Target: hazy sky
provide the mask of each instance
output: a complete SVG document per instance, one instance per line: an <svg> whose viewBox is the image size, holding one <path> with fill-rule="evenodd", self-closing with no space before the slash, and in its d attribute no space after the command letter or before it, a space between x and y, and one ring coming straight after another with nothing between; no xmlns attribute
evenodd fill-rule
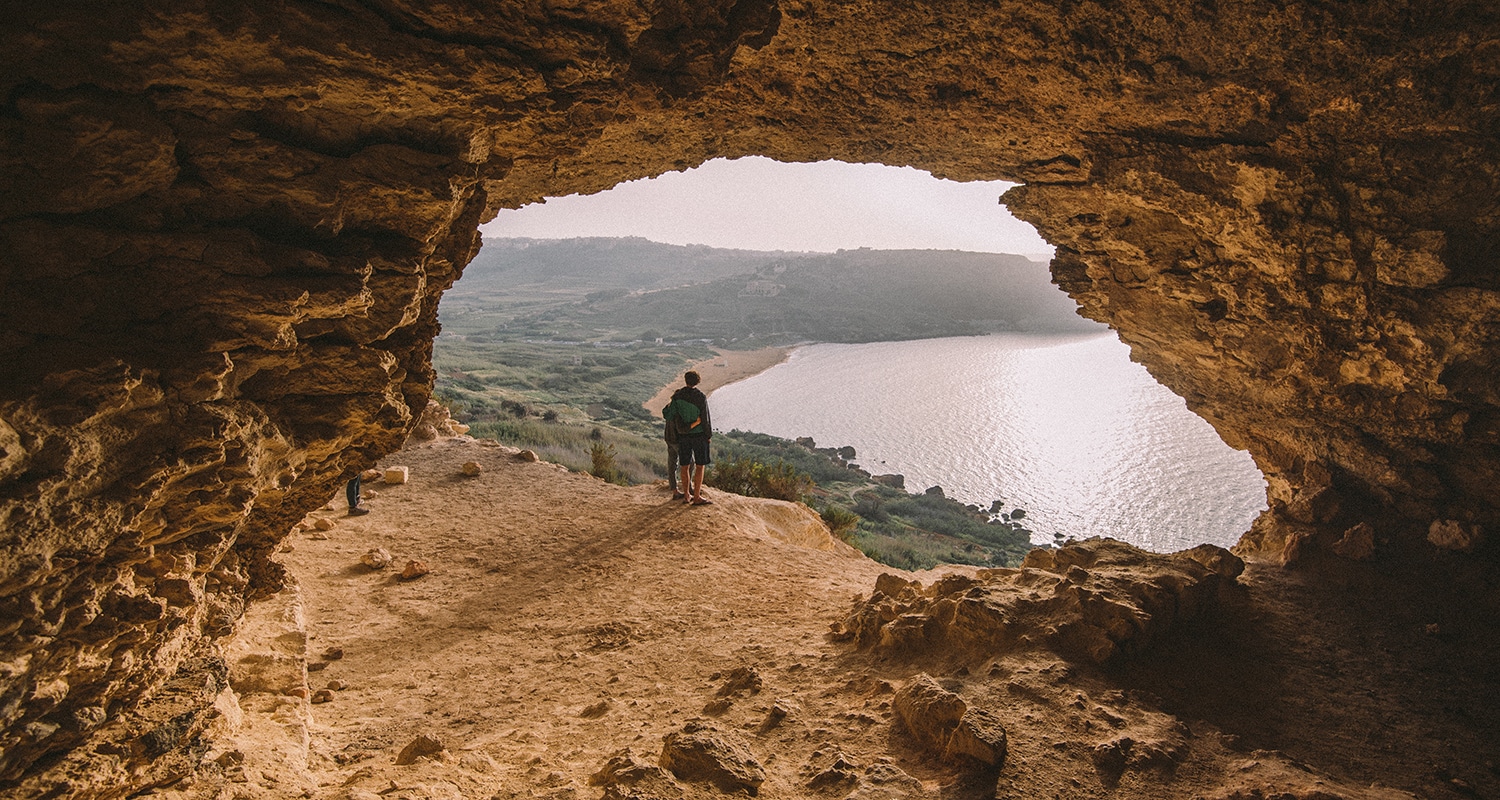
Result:
<svg viewBox="0 0 1500 800"><path fill-rule="evenodd" d="M1013 217L997 200L1012 184L1000 181L963 183L938 179L915 168L833 162L786 164L758 156L735 160L715 159L695 169L627 183L600 194L549 199L544 203L504 212L481 229L489 237L566 238L580 236L637 236L659 242L761 250L828 251L866 247L881 249L955 249L1051 257L1052 249L1031 226Z"/></svg>

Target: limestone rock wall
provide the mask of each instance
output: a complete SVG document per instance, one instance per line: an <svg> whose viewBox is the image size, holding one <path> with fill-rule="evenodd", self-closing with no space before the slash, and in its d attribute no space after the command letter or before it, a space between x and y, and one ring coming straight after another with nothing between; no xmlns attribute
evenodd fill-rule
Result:
<svg viewBox="0 0 1500 800"><path fill-rule="evenodd" d="M744 154L911 164L954 179L1006 178L1026 183L1005 200L1061 249L1053 273L1090 316L1111 323L1144 364L1237 446L1249 448L1270 480L1272 508L1245 545L1300 553L1358 521L1378 522L1384 541L1420 541L1432 525L1454 546L1475 546L1500 508L1500 297L1491 242L1498 226L1500 15L1489 2L909 2L622 0L598 4L379 0L263 3L145 2L17 7L0 19L0 653L0 786L63 787L62 794L123 794L168 778L160 766L190 748L202 713L172 711L166 736L149 701L197 674L210 686L220 640L232 633L245 601L282 580L270 553L292 523L403 438L429 394L436 302L477 248L474 227L497 209ZM118 780L89 784L106 761Z"/></svg>

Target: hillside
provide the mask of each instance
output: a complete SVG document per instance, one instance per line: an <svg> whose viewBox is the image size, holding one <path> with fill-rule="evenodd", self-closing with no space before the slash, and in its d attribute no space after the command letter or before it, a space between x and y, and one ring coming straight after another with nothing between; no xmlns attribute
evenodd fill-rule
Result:
<svg viewBox="0 0 1500 800"><path fill-rule="evenodd" d="M620 487L524 458L516 450L458 438L416 445L385 460L411 470L406 484L370 483L369 516L345 518L342 500L310 517L279 549L297 585L251 609L228 666L244 715L236 731L211 731L208 771L153 796L375 799L535 798L916 798L1032 800L1036 798L1378 800L1493 796L1500 786L1492 761L1497 710L1483 695L1484 677L1457 665L1494 664L1493 619L1469 615L1471 598L1346 562L1316 576L1253 563L1235 580L1238 561L1213 547L1181 556L1153 556L1110 542L1090 541L1028 561L1028 570L948 569L947 576L882 568L831 540L812 514L795 505L712 492L713 506L690 508L671 503L660 486ZM360 563L371 548L384 548L395 561L381 570ZM423 561L431 573L405 581L396 575L410 559Z"/></svg>
<svg viewBox="0 0 1500 800"><path fill-rule="evenodd" d="M461 283L445 297L442 312L445 328L472 341L519 341L523 340L608 342L708 340L719 346L744 347L812 341L853 342L923 338L1017 330L1040 331L1099 330L1099 325L1076 316L1074 303L1052 284L1047 265L1014 255L924 250L848 250L830 254L761 252L661 245L638 239L577 239L556 241L488 240Z"/></svg>

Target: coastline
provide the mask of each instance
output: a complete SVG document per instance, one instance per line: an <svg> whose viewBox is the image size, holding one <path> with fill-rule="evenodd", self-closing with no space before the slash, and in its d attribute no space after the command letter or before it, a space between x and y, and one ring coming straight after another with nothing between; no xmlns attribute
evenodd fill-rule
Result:
<svg viewBox="0 0 1500 800"><path fill-rule="evenodd" d="M712 358L697 362L687 368L699 372L701 379L699 387L706 394L711 396L714 390L735 382L754 376L786 361L794 347L769 347L751 351L715 351L716 355ZM677 379L662 388L651 398L642 404L643 408L659 415L675 390L682 385L679 374Z"/></svg>

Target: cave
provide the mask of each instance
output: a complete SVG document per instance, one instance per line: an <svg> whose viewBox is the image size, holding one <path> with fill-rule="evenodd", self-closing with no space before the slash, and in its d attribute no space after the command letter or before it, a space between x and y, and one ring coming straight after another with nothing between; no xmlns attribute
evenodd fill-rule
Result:
<svg viewBox="0 0 1500 800"><path fill-rule="evenodd" d="M0 545L0 786L49 786L50 796L97 796L98 785L65 777L108 760L127 789L178 758L223 674L216 648L235 631L247 604L278 591L284 575L272 552L290 528L357 472L399 447L429 398L437 302L479 248L477 226L503 209L738 156L911 165L948 179L1017 181L1003 201L1058 248L1051 271L1088 317L1108 323L1152 374L1256 462L1268 481L1268 507L1236 552L1290 569L1328 559L1408 563L1476 585L1492 586L1500 491L1500 125L1500 9L1487 2L1094 2L836 3L813 0L630 1L600 4L371 0L258 4L146 2L12 7L0 25L0 177ZM150 700L160 724L116 747L110 722Z"/></svg>

